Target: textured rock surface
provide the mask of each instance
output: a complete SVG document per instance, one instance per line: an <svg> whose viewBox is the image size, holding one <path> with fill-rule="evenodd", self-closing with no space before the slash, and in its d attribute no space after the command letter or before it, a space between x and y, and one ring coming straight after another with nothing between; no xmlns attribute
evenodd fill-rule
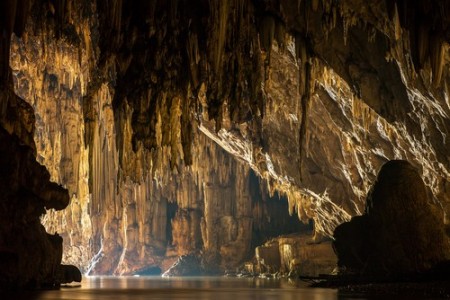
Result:
<svg viewBox="0 0 450 300"><path fill-rule="evenodd" d="M338 258L338 265L343 271L367 274L395 275L426 271L437 264L450 258L450 241L445 233L440 210L432 200L430 194L417 171L412 165L405 161L398 160L385 163L379 173L376 181L367 199L365 215L353 218L349 223L345 223L337 227L334 234L335 239L334 245Z"/></svg>
<svg viewBox="0 0 450 300"><path fill-rule="evenodd" d="M311 235L305 234L293 234L275 238L256 248L255 255L256 264L246 264L246 268L251 272L262 273L271 273L280 272L281 274L293 276L317 276L320 274L330 274L335 267L337 261L330 241L313 242Z"/></svg>
<svg viewBox="0 0 450 300"><path fill-rule="evenodd" d="M13 70L16 93L32 105L36 115L35 137L38 160L49 169L52 180L66 186L72 199L69 209L60 213L49 213L44 221L49 231L61 233L65 241L64 261L95 273L131 273L145 266L166 265L165 258L201 250L223 267L235 264L258 242L289 227L288 211L303 221L313 220L317 235L331 235L335 227L363 210L365 197L380 165L391 159L406 159L417 167L426 184L447 213L449 209L450 150L447 135L450 127L449 80L449 1L372 1L368 4L360 0L330 1L139 1L22 1L6 1L19 6L18 12L33 11L28 20L18 13L16 32L8 22L4 46L10 44L8 33L15 32L20 38L12 37L10 64ZM30 141L32 124L30 110L21 110L10 104L23 125ZM276 190L289 200L287 206L268 199ZM249 168L262 179L253 182L258 188L249 187L247 183L253 180ZM2 57L9 57L9 47L2 48Z"/></svg>
<svg viewBox="0 0 450 300"><path fill-rule="evenodd" d="M206 270L204 268L201 263L201 259L197 256L190 254L192 255L184 255L180 256L177 260L167 271L162 274L163 277L186 276L203 276L207 274Z"/></svg>

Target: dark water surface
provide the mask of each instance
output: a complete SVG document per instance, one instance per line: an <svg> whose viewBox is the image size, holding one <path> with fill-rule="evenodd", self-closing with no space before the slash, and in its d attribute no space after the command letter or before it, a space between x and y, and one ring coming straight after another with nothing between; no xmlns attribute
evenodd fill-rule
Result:
<svg viewBox="0 0 450 300"><path fill-rule="evenodd" d="M365 297L359 297L355 295L342 295L335 289L311 288L307 283L285 279L238 278L216 277L178 278L144 277L89 277L83 278L82 285L63 287L59 290L53 290L34 292L12 292L0 294L0 300L14 300L18 299L37 300L59 300L63 299L70 300L100 300L157 299L211 299L215 300L262 299L307 300L350 299L369 299ZM369 297L373 299L387 299L387 297Z"/></svg>

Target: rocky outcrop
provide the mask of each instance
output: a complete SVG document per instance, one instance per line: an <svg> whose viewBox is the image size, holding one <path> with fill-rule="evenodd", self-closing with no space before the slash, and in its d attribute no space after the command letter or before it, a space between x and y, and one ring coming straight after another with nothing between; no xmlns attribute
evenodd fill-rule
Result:
<svg viewBox="0 0 450 300"><path fill-rule="evenodd" d="M295 277L302 276L318 276L321 274L330 274L334 269L336 265L336 258L330 240L314 241L310 234L292 234L290 235L280 236L269 241L255 248L255 263L245 263L245 270L254 274L275 274Z"/></svg>
<svg viewBox="0 0 450 300"><path fill-rule="evenodd" d="M72 265L61 265L57 268L55 278L56 276L56 282L60 284L63 284L75 282L81 282L82 280L82 276L80 270L76 267Z"/></svg>
<svg viewBox="0 0 450 300"><path fill-rule="evenodd" d="M41 223L41 217L49 210L59 211L65 208L69 203L70 199L66 189L51 180L50 175L46 168L36 161L37 150L34 140L35 128L35 118L33 107L14 94L13 77L9 66L10 56L11 34L22 37L29 15L30 1L21 0L17 1L3 1L0 6L0 30L2 31L0 53L0 186L1 193L0 200L0 290L15 288L55 288L61 283L60 269L64 267L61 263L63 248L63 240L57 233L49 234ZM81 274L75 266L64 266L74 273L78 272L76 277L66 277L63 282L81 281Z"/></svg>
<svg viewBox="0 0 450 300"><path fill-rule="evenodd" d="M189 255L184 255L180 256L177 260L167 271L162 274L163 277L190 276L203 276L207 274L207 272L201 263L201 259L197 256L193 254Z"/></svg>
<svg viewBox="0 0 450 300"><path fill-rule="evenodd" d="M342 272L375 275L390 275L390 276L423 272L450 258L450 242L445 232L442 220L442 211L430 197L430 193L414 167L406 161L394 160L383 165L367 199L365 214L352 218L352 220L337 227L334 233L334 248L338 257L338 265Z"/></svg>
<svg viewBox="0 0 450 300"><path fill-rule="evenodd" d="M40 217L48 210L52 209L61 210L69 204L69 197L65 189L49 180L50 176L45 168L36 162L33 149L24 144L17 136L9 134L6 130L0 127L0 189L2 193L0 199L0 288L45 287L50 287L58 283L56 274L61 262L63 248L62 239L58 234L49 235L40 221Z"/></svg>

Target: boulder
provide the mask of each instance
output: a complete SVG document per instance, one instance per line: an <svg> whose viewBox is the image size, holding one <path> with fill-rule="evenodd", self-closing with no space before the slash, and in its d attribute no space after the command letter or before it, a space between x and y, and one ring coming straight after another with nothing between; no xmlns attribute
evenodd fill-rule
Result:
<svg viewBox="0 0 450 300"><path fill-rule="evenodd" d="M346 273L357 273L365 268L365 264L367 263L368 251L367 247L369 243L368 240L368 218L367 214L362 216L356 216L352 218L350 222L346 222L340 225L335 229L334 234L333 250L338 257L338 265L341 270L345 269Z"/></svg>
<svg viewBox="0 0 450 300"><path fill-rule="evenodd" d="M64 284L74 282L81 282L82 278L82 276L80 270L76 267L72 265L65 265L61 264L58 268L57 273L57 281L62 284Z"/></svg>
<svg viewBox="0 0 450 300"><path fill-rule="evenodd" d="M335 229L333 246L338 257L339 269L361 274L382 275L399 275L424 272L450 257L450 247L443 220L443 213L433 201L430 193L416 169L408 161L394 160L383 165L367 198L365 214L354 218L349 222L342 224Z"/></svg>

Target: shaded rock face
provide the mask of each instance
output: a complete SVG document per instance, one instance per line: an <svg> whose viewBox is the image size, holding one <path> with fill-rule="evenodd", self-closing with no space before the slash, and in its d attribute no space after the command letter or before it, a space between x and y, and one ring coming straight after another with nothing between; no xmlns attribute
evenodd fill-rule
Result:
<svg viewBox="0 0 450 300"><path fill-rule="evenodd" d="M74 282L81 282L82 278L82 276L80 270L76 267L72 265L61 265L57 268L56 275L56 282L62 284L64 284Z"/></svg>
<svg viewBox="0 0 450 300"><path fill-rule="evenodd" d="M10 63L15 92L33 107L2 102L3 127L20 135L23 142L30 145L36 140L37 160L48 168L51 180L67 187L72 200L66 212L48 212L43 221L49 232L59 232L65 241L64 261L96 274L131 274L145 266L166 265L177 256L201 250L223 267L235 265L268 237L300 227L287 215L294 215L304 222L313 220L316 233L331 236L336 226L363 212L365 198L380 166L390 159L407 159L417 167L426 184L449 213L450 199L448 195L450 172L448 133L450 127L448 18L449 2L445 1L376 1L347 0L343 1L247 1L77 1L21 0L2 2L2 29L1 70ZM248 184L255 173L260 178L256 182L258 193ZM278 202L270 196L277 192L289 202Z"/></svg>
<svg viewBox="0 0 450 300"><path fill-rule="evenodd" d="M30 1L20 1L4 1L0 6L0 29L3 33L1 38L0 57L0 188L1 192L0 201L0 290L14 288L43 288L59 286L60 280L58 272L61 267L61 263L63 248L63 239L57 234L48 234L41 222L40 217L45 214L47 210L63 210L69 203L69 196L66 189L50 180L50 175L46 168L36 161L36 146L34 142L35 117L32 107L13 93L13 78L9 65L11 33L22 37L28 17ZM71 270L76 270L80 276L73 278L66 278L66 282L81 279L81 274L76 267L70 265Z"/></svg>
<svg viewBox="0 0 450 300"><path fill-rule="evenodd" d="M436 206L416 169L406 161L396 160L384 164L379 173L376 181L367 198L366 211L364 215L355 217L349 222L338 226L334 233L334 248L338 257L338 266L345 271L367 274L388 275L397 275L427 271L437 264L450 258L450 244L442 220L442 210Z"/></svg>
<svg viewBox="0 0 450 300"><path fill-rule="evenodd" d="M30 288L52 286L58 283L57 276L57 271L60 266L63 248L62 239L58 234L52 235L48 234L40 221L40 216L44 214L46 209L61 209L67 206L69 197L65 189L49 180L49 174L45 168L35 161L34 151L30 147L23 145L20 139L0 128L0 188L2 192L0 198L0 288L19 288L26 287Z"/></svg>

